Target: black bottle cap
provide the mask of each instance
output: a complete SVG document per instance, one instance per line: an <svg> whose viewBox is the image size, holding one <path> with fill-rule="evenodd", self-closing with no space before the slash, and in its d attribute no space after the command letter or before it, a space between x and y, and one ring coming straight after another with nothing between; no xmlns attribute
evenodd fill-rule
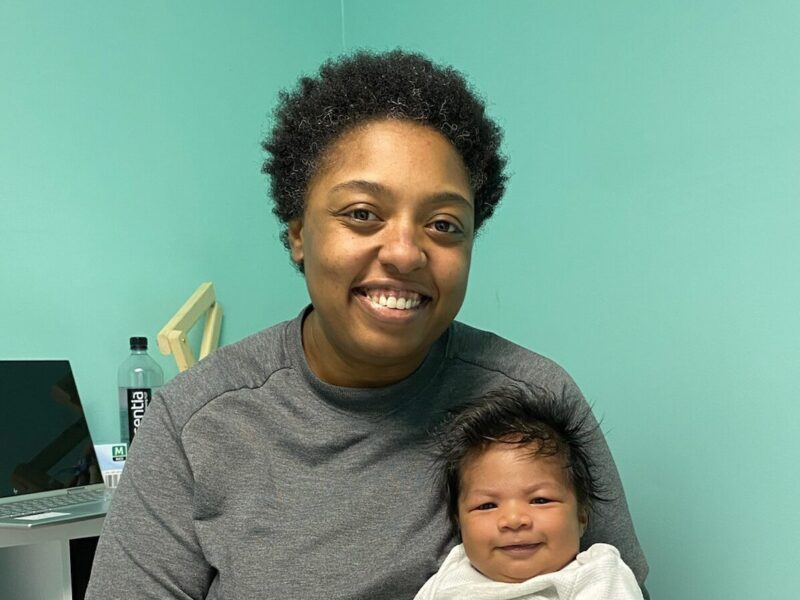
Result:
<svg viewBox="0 0 800 600"><path fill-rule="evenodd" d="M130 350L147 350L148 346L148 341L146 337L130 337Z"/></svg>

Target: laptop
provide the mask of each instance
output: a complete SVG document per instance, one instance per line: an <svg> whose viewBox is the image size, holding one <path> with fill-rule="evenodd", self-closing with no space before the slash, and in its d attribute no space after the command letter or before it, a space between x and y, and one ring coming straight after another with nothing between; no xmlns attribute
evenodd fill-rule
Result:
<svg viewBox="0 0 800 600"><path fill-rule="evenodd" d="M105 514L111 498L105 486L70 364L65 360L0 360L0 527L34 527L55 523L85 519Z"/></svg>

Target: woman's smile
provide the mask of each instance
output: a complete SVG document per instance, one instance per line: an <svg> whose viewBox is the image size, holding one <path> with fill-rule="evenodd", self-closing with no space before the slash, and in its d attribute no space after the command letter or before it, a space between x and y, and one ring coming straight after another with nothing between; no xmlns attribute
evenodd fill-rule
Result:
<svg viewBox="0 0 800 600"><path fill-rule="evenodd" d="M355 294L368 298L374 306L384 308L400 310L410 310L419 308L421 304L429 298L421 296L417 293L412 291L383 288L375 289L362 287L355 290Z"/></svg>
<svg viewBox="0 0 800 600"><path fill-rule="evenodd" d="M381 281L362 285L353 288L353 295L368 314L383 322L401 324L419 317L429 304L432 298L429 290L422 286L417 285L412 288L402 282L386 281Z"/></svg>
<svg viewBox="0 0 800 600"><path fill-rule="evenodd" d="M426 310L419 295L398 293L391 294L385 291L373 294L357 293L353 294L357 301L368 315L384 324L404 326L415 319L421 318L422 311Z"/></svg>

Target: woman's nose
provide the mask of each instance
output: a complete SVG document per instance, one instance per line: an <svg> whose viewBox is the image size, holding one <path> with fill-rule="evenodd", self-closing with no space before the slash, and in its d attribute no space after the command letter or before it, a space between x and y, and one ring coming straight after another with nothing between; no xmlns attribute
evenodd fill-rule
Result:
<svg viewBox="0 0 800 600"><path fill-rule="evenodd" d="M410 273L427 265L428 257L421 243L420 236L425 234L417 231L415 227L409 224L397 224L386 229L385 236L378 255L379 261L385 266L401 274Z"/></svg>

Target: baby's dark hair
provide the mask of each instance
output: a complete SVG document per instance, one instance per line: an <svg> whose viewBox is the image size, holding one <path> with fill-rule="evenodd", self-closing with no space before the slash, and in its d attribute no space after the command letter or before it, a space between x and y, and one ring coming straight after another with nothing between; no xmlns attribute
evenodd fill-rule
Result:
<svg viewBox="0 0 800 600"><path fill-rule="evenodd" d="M599 429L587 405L580 407L558 398L553 394L541 389L533 389L530 394L518 386L495 389L479 399L454 409L436 432L438 478L440 490L444 495L450 520L458 528L458 506L463 468L478 454L492 444L513 444L530 450L531 456L562 457L567 478L573 489L580 507L589 512L596 502L605 501L602 488L594 473L592 460L587 451L587 446Z"/></svg>
<svg viewBox="0 0 800 600"><path fill-rule="evenodd" d="M331 145L357 126L384 119L406 120L433 128L445 136L460 154L470 177L475 203L475 231L490 217L504 192L507 176L504 171L506 160L500 151L502 132L498 125L487 116L484 102L471 90L464 77L451 67L437 65L422 55L399 50L382 53L362 51L326 61L315 77L302 77L294 90L281 92L274 114L274 127L261 146L268 154L261 171L270 175L274 212L283 225L282 242L289 249L288 222L302 215L309 182L325 159Z"/></svg>

